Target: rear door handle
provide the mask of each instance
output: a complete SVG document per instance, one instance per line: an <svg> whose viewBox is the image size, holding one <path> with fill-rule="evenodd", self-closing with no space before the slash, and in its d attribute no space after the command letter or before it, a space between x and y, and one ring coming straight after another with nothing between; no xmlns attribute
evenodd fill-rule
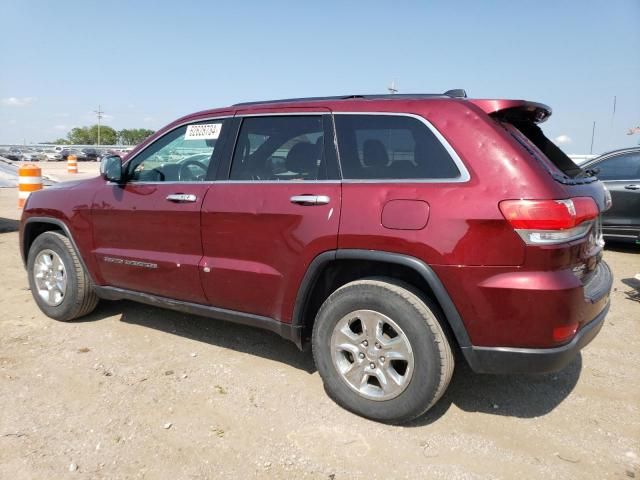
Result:
<svg viewBox="0 0 640 480"><path fill-rule="evenodd" d="M171 194L166 197L166 200L177 203L191 203L196 202L197 198L196 195L192 194L177 193L175 194Z"/></svg>
<svg viewBox="0 0 640 480"><path fill-rule="evenodd" d="M640 189L640 185L636 184L629 184L631 185L627 185L623 188L630 190L638 190Z"/></svg>
<svg viewBox="0 0 640 480"><path fill-rule="evenodd" d="M324 205L330 203L330 197L323 195L297 195L290 198L291 203L307 206L320 205Z"/></svg>

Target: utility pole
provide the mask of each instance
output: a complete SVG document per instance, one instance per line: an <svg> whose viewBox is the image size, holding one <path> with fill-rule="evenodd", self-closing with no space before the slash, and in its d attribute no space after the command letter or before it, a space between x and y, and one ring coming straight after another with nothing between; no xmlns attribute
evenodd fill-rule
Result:
<svg viewBox="0 0 640 480"><path fill-rule="evenodd" d="M101 119L102 119L105 112L101 110L101 106L99 105L97 110L93 112L96 113L98 122L98 134L97 145L100 146L100 137Z"/></svg>
<svg viewBox="0 0 640 480"><path fill-rule="evenodd" d="M595 132L596 123L597 122L593 121L592 134L591 141L590 154L594 153L593 152L593 148Z"/></svg>
<svg viewBox="0 0 640 480"><path fill-rule="evenodd" d="M390 94L394 94L398 93L398 90L395 85L395 81L393 79L391 83L387 89Z"/></svg>

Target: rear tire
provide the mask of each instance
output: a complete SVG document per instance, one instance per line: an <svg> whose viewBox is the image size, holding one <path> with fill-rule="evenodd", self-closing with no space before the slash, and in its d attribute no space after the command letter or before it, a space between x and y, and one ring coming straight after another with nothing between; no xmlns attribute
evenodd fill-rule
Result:
<svg viewBox="0 0 640 480"><path fill-rule="evenodd" d="M90 280L73 246L67 237L57 232L49 231L38 236L34 241L29 251L27 265L29 285L33 296L40 309L48 316L54 319L62 321L70 321L88 314L94 310L98 303L98 298L92 289Z"/></svg>
<svg viewBox="0 0 640 480"><path fill-rule="evenodd" d="M363 279L346 284L330 295L320 308L313 328L312 343L314 359L328 394L342 407L364 417L390 423L403 423L422 415L438 401L448 386L454 369L454 359L451 347L438 319L439 309L409 285L394 279L377 277Z"/></svg>

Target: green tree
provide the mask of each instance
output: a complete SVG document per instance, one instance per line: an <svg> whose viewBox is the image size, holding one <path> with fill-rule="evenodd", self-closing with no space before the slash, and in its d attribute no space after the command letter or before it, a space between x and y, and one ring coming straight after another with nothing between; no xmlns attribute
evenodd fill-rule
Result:
<svg viewBox="0 0 640 480"><path fill-rule="evenodd" d="M77 127L72 129L67 136L69 143L83 145L96 145L98 142L98 124L87 127ZM113 145L117 143L118 135L115 129L108 126L100 126L100 145Z"/></svg>
<svg viewBox="0 0 640 480"><path fill-rule="evenodd" d="M100 145L113 145L117 144L118 139L118 135L116 130L111 127L102 125L100 128ZM92 144L98 144L98 125L94 125L89 129L91 138L95 140Z"/></svg>
<svg viewBox="0 0 640 480"><path fill-rule="evenodd" d="M121 144L126 145L136 145L140 143L155 132L153 130L140 128L141 129L123 129L118 132L118 137Z"/></svg>
<svg viewBox="0 0 640 480"><path fill-rule="evenodd" d="M89 130L88 127L76 127L69 132L67 136L70 144L92 144L89 134Z"/></svg>

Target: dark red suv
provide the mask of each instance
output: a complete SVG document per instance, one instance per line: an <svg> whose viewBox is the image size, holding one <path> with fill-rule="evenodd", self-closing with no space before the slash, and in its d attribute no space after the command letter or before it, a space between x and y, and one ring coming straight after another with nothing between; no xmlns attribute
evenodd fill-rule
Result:
<svg viewBox="0 0 640 480"><path fill-rule="evenodd" d="M48 316L65 322L90 313L101 299L126 299L269 329L302 347L309 342L327 391L339 404L363 416L390 422L403 422L426 412L444 393L454 369L454 353L479 373L547 372L564 367L599 332L608 309L612 275L602 259L601 213L611 204L605 187L589 172L584 172L545 137L538 125L552 113L547 105L519 100L472 100L459 90L442 95L351 96L259 102L200 112L177 120L137 147L123 163L116 156L103 159L100 178L61 184L30 195L22 217L20 243L35 301Z"/></svg>

